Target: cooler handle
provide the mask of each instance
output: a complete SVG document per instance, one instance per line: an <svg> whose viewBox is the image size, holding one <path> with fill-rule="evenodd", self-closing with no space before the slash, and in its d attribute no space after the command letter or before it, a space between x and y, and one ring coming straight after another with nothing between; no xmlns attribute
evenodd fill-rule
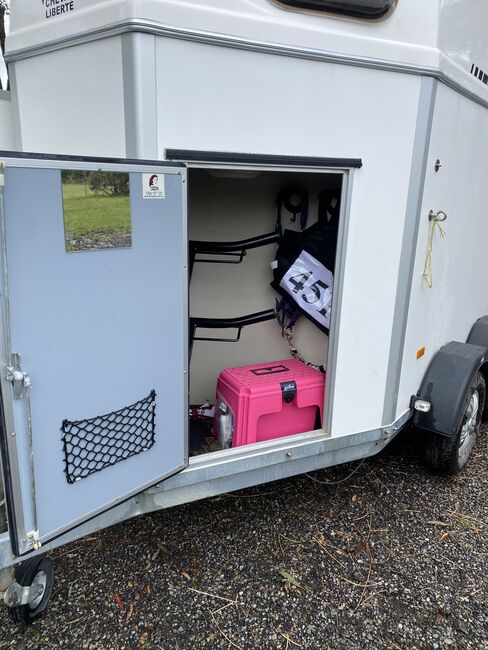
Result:
<svg viewBox="0 0 488 650"><path fill-rule="evenodd" d="M282 364L278 365L260 368L250 370L250 372L256 376L261 376L272 375L280 373L289 371L289 368L288 368Z"/></svg>

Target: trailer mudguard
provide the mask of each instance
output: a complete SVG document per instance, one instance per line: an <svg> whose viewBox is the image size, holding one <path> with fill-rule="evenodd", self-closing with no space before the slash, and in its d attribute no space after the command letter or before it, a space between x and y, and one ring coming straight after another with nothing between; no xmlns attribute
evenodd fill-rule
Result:
<svg viewBox="0 0 488 650"><path fill-rule="evenodd" d="M431 409L427 413L414 411L413 422L414 426L418 428L431 431L440 435L449 437L454 436L460 427L467 391L474 376L483 365L488 357L488 347L453 341L442 347L432 360L416 397L431 403Z"/></svg>
<svg viewBox="0 0 488 650"><path fill-rule="evenodd" d="M479 346L488 347L488 316L485 315L477 320L473 326L467 340L467 343Z"/></svg>

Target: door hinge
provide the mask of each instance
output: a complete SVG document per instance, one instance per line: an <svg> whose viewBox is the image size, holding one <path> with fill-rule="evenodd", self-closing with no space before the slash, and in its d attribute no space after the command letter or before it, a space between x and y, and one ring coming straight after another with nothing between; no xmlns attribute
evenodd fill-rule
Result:
<svg viewBox="0 0 488 650"><path fill-rule="evenodd" d="M11 358L11 366L6 367L6 380L12 383L14 399L21 399L25 397L26 390L31 389L31 380L29 374L22 371L20 362L21 362L20 354L12 353Z"/></svg>
<svg viewBox="0 0 488 650"><path fill-rule="evenodd" d="M40 534L38 530L34 530L27 533L26 550L37 550L41 548Z"/></svg>

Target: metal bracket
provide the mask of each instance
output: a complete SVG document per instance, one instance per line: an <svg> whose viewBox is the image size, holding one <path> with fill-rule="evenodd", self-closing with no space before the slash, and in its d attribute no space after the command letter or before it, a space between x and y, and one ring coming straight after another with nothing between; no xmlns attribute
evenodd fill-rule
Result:
<svg viewBox="0 0 488 650"><path fill-rule="evenodd" d="M28 550L39 550L41 547L40 537L39 530L35 530L27 533L26 548Z"/></svg>
<svg viewBox="0 0 488 650"><path fill-rule="evenodd" d="M388 441L391 437L395 437L399 431L401 427L398 426L394 424L390 425L383 429L382 434L383 439Z"/></svg>
<svg viewBox="0 0 488 650"><path fill-rule="evenodd" d="M45 586L41 583L35 583L30 586L20 586L17 582L13 582L4 593L3 598L6 605L11 608L29 604L33 602L44 594Z"/></svg>
<svg viewBox="0 0 488 650"><path fill-rule="evenodd" d="M21 359L19 354L13 353L11 356L11 364L13 365L7 367L7 372L6 377L7 381L11 382L13 386L13 391L14 399L20 399L24 398L27 390L31 388L31 380L29 374L22 371L20 363Z"/></svg>

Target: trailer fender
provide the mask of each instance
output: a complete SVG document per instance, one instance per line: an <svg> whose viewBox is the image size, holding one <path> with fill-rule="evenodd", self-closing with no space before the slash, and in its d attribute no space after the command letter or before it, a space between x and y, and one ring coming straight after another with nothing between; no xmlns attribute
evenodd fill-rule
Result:
<svg viewBox="0 0 488 650"><path fill-rule="evenodd" d="M467 340L467 343L488 348L488 316L483 316L476 321L471 330Z"/></svg>
<svg viewBox="0 0 488 650"><path fill-rule="evenodd" d="M460 426L467 392L474 376L484 365L488 359L488 346L453 341L442 347L432 360L423 380L417 395L412 398L412 407L415 400L419 399L429 403L431 409L427 412L422 412L415 410L412 422L415 427L433 432L442 436L451 437L455 435Z"/></svg>
<svg viewBox="0 0 488 650"><path fill-rule="evenodd" d="M468 337L467 342L468 343L488 348L488 314L478 319L473 326ZM487 358L487 363L482 366L481 370L488 387L488 356ZM488 400L486 400L482 420L484 421L488 420Z"/></svg>

